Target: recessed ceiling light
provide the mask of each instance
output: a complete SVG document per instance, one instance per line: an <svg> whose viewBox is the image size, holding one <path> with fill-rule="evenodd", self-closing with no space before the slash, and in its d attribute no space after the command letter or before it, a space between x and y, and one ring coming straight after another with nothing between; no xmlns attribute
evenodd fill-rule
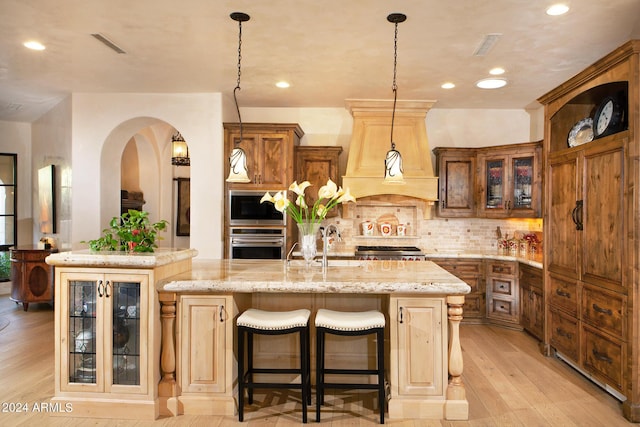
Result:
<svg viewBox="0 0 640 427"><path fill-rule="evenodd" d="M508 82L504 79L500 78L488 78L480 80L476 84L477 88L488 89L493 89L500 88L506 85L507 83Z"/></svg>
<svg viewBox="0 0 640 427"><path fill-rule="evenodd" d="M446 89L451 89L455 87L455 84L451 82L446 82L441 85L441 88Z"/></svg>
<svg viewBox="0 0 640 427"><path fill-rule="evenodd" d="M280 88L286 88L290 87L290 84L288 82L284 81L281 81L276 83L276 86Z"/></svg>
<svg viewBox="0 0 640 427"><path fill-rule="evenodd" d="M505 71L503 68L499 67L496 67L492 69L488 72L492 75L500 75L505 73Z"/></svg>
<svg viewBox="0 0 640 427"><path fill-rule="evenodd" d="M35 41L31 40L33 41L28 41L23 44L26 47L33 50L45 50L45 46L39 42Z"/></svg>
<svg viewBox="0 0 640 427"><path fill-rule="evenodd" d="M569 8L567 5L563 4L555 4L551 6L546 10L547 15L554 16L562 15L568 12Z"/></svg>

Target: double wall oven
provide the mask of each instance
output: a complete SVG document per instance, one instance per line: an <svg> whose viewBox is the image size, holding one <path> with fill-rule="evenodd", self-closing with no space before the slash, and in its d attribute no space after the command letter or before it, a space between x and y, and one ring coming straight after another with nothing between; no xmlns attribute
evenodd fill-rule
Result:
<svg viewBox="0 0 640 427"><path fill-rule="evenodd" d="M267 190L229 190L228 207L229 230L227 234L229 239L229 252L228 257L232 259L284 259L286 255L286 226L287 216L275 209L273 203L259 203ZM280 190L268 191L272 194Z"/></svg>

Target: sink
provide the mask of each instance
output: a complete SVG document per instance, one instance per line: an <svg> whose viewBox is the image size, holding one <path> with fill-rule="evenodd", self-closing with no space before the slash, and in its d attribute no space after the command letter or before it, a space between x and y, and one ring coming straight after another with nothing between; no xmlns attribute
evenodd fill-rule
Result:
<svg viewBox="0 0 640 427"><path fill-rule="evenodd" d="M334 267L360 267L364 261L360 260L340 259L329 259L328 264L329 268ZM306 265L304 260L295 259L290 261L290 267L303 267ZM312 268L321 268L321 258L317 259L311 264Z"/></svg>

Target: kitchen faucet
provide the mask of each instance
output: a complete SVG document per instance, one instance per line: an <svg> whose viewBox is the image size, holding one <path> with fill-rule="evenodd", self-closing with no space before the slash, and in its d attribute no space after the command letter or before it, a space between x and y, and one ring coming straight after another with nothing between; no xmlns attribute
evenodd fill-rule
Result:
<svg viewBox="0 0 640 427"><path fill-rule="evenodd" d="M335 224L330 224L325 227L321 227L320 230L322 234L323 247L322 260L322 265L323 273L325 273L328 266L327 254L328 250L328 240L331 235L335 234L338 241L342 239L339 230Z"/></svg>

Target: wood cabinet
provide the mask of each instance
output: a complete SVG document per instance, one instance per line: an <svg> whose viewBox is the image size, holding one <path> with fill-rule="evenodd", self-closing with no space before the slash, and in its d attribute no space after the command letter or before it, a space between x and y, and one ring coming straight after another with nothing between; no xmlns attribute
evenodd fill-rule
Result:
<svg viewBox="0 0 640 427"><path fill-rule="evenodd" d="M320 187L326 184L329 178L339 186L341 185L341 178L339 168L339 156L342 151L342 147L336 146L297 146L295 148L294 175L295 179L298 183L309 181L311 185L306 192L307 204L312 205L317 199L317 194ZM337 215L338 210L334 209L327 214L327 217L332 217Z"/></svg>
<svg viewBox="0 0 640 427"><path fill-rule="evenodd" d="M231 123L225 123L225 158L228 158L232 149L237 143L246 152L248 173L251 180L249 183L227 183L229 188L278 190L288 188L292 181L293 171L294 147L298 144L304 133L298 124L281 124L243 123L243 134L240 142L239 124ZM225 179L228 173L228 165L225 171Z"/></svg>
<svg viewBox="0 0 640 427"><path fill-rule="evenodd" d="M45 263L45 258L52 253L57 252L57 249L41 249L31 246L18 246L10 249L11 275L11 300L17 303L22 303L24 311L28 310L29 303L38 303L43 302L52 304L54 299L54 267L50 266Z"/></svg>
<svg viewBox="0 0 640 427"><path fill-rule="evenodd" d="M440 217L479 217L496 218L519 217L541 217L542 159L541 153L542 141L478 148L435 148L437 171L439 178L439 200L437 212Z"/></svg>
<svg viewBox="0 0 640 427"><path fill-rule="evenodd" d="M465 295L463 323L484 323L486 319L486 307L485 276L484 261L481 259L447 258L432 258L431 260L466 283L471 287L470 293Z"/></svg>
<svg viewBox="0 0 640 427"><path fill-rule="evenodd" d="M515 144L508 147L497 147L480 152L477 159L478 169L478 216L492 218L515 217L541 217L541 170L541 142L534 143Z"/></svg>
<svg viewBox="0 0 640 427"><path fill-rule="evenodd" d="M520 303L521 319L521 325L524 329L537 338L542 341L544 329L544 310L543 287L543 281L542 270L525 264L519 263L519 270Z"/></svg>
<svg viewBox="0 0 640 427"><path fill-rule="evenodd" d="M389 403L389 413L410 417L407 408L416 409L419 405L418 400L427 397L433 399L444 399L447 383L447 354L446 350L447 334L447 306L444 299L434 298L390 297L390 322L391 358L389 362L391 393L391 399ZM412 401L415 406L411 407Z"/></svg>
<svg viewBox="0 0 640 427"><path fill-rule="evenodd" d="M65 264L65 258L53 260L55 267L55 395L52 402L73 403L73 416L99 418L154 419L159 416L158 385L160 378L160 359L154 356L160 355L160 320L158 296L155 287L156 281L190 269L191 259L177 260L181 256L174 252L176 259L165 258L159 266L136 268L109 268L109 258L119 255L104 255L100 262L106 266L102 268L86 266L59 266Z"/></svg>
<svg viewBox="0 0 640 427"><path fill-rule="evenodd" d="M434 148L434 152L436 156L436 173L439 178L439 201L437 209L438 217L476 217L475 186L477 150L465 148Z"/></svg>
<svg viewBox="0 0 640 427"><path fill-rule="evenodd" d="M640 254L638 241L640 208L637 203L640 193L637 180L640 170L637 160L640 148L637 114L640 104L639 59L640 41L630 41L538 100L545 106L545 230L544 279L547 320L545 342L551 351L556 350L588 375L624 397L623 413L631 421L640 422L640 344L637 337L640 332L637 320L638 295ZM627 120L618 132L594 139L587 138L576 143L567 140L577 124L593 118L594 111L608 95L624 99Z"/></svg>
<svg viewBox="0 0 640 427"><path fill-rule="evenodd" d="M518 263L514 261L486 260L486 267L487 307L487 319L491 322L514 328L519 328L520 323L519 312L519 291L517 271Z"/></svg>

